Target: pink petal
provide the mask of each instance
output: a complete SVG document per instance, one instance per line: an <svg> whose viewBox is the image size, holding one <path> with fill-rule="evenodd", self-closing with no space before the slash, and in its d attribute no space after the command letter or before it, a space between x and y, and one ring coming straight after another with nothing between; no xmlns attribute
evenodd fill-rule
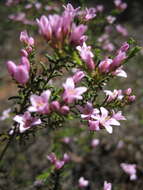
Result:
<svg viewBox="0 0 143 190"><path fill-rule="evenodd" d="M37 105L37 101L38 103L40 99L41 101L41 97L37 95L31 95L30 97L30 101L33 106L36 107Z"/></svg>
<svg viewBox="0 0 143 190"><path fill-rule="evenodd" d="M46 103L47 100L47 103L50 97L51 93L51 91L49 90L44 91L41 95L41 96Z"/></svg>
<svg viewBox="0 0 143 190"><path fill-rule="evenodd" d="M73 78L67 78L66 83L63 84L64 88L67 89L74 89L75 86Z"/></svg>
<svg viewBox="0 0 143 190"><path fill-rule="evenodd" d="M120 124L116 119L112 118L107 121L107 122L111 124L109 125L115 125L119 126Z"/></svg>
<svg viewBox="0 0 143 190"><path fill-rule="evenodd" d="M104 125L104 126L107 131L107 132L111 134L113 132L113 128L109 125Z"/></svg>
<svg viewBox="0 0 143 190"><path fill-rule="evenodd" d="M108 116L108 110L107 110L103 107L100 108L102 117L105 118Z"/></svg>
<svg viewBox="0 0 143 190"><path fill-rule="evenodd" d="M87 91L87 88L85 87L79 87L75 89L77 95L80 95Z"/></svg>
<svg viewBox="0 0 143 190"><path fill-rule="evenodd" d="M36 112L37 110L37 108L33 106L30 106L28 109L29 112Z"/></svg>
<svg viewBox="0 0 143 190"><path fill-rule="evenodd" d="M23 117L19 115L17 115L12 119L15 121L19 123L23 123Z"/></svg>

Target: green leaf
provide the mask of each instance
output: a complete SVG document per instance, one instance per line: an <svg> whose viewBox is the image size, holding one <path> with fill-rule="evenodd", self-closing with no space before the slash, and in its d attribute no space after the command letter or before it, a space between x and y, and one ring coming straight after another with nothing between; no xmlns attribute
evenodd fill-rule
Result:
<svg viewBox="0 0 143 190"><path fill-rule="evenodd" d="M77 52L74 51L73 54L73 59L77 64L81 66L82 64L82 62L77 53Z"/></svg>
<svg viewBox="0 0 143 190"><path fill-rule="evenodd" d="M43 181L47 180L47 179L50 175L52 171L53 173L54 166L49 167L51 168L47 168L49 169L36 177L37 180L43 180Z"/></svg>

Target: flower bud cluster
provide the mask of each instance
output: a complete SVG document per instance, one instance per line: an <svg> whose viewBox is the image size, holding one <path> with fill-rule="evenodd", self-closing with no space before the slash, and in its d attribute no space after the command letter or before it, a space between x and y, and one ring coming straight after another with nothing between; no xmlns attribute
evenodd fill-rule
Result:
<svg viewBox="0 0 143 190"><path fill-rule="evenodd" d="M29 75L30 71L30 65L29 56L33 49L34 43L34 39L31 37L29 37L26 31L22 31L24 32L21 32L20 37L20 41L24 43L25 47L24 49L21 49L20 54L21 52L21 57L19 65L17 65L12 61L8 61L6 62L7 68L9 73L12 77L14 79L19 83L23 85L27 83L30 77Z"/></svg>
<svg viewBox="0 0 143 190"><path fill-rule="evenodd" d="M123 3L122 0L114 0L114 3L116 7L119 11L122 11L126 9L127 7L127 3Z"/></svg>
<svg viewBox="0 0 143 190"><path fill-rule="evenodd" d="M130 103L134 102L136 97L133 95L132 94L132 90L133 89L129 88L125 90L116 90L115 88L113 92L109 90L104 90L104 91L106 95L106 102L108 103L115 102L113 103L117 102L119 106L119 102L124 105L126 104L130 104Z"/></svg>
<svg viewBox="0 0 143 190"><path fill-rule="evenodd" d="M98 68L99 68L99 72L105 74L111 73L114 77L114 75L117 76L127 77L126 73L125 72L122 68L122 66L124 62L127 58L127 56L126 52L127 52L129 48L129 45L126 41L117 52L117 54L113 59L109 58L104 58L106 59L100 62Z"/></svg>
<svg viewBox="0 0 143 190"><path fill-rule="evenodd" d="M59 170L60 169L68 162L69 162L70 158L70 156L66 153L64 153L62 160L57 159L56 155L54 154L56 153L52 153L48 155L47 158L55 167L55 169Z"/></svg>

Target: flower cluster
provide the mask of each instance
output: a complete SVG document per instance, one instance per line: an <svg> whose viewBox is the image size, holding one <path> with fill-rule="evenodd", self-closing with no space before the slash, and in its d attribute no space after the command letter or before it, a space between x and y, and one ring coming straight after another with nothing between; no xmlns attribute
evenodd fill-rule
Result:
<svg viewBox="0 0 143 190"><path fill-rule="evenodd" d="M105 74L109 73L113 75L114 76L128 77L127 76L127 75L123 69L122 69L124 61L127 59L127 55L126 52L127 52L129 48L129 45L126 41L120 48L117 52L117 54L114 58L114 59L107 58L99 63L98 69L99 67L99 72Z"/></svg>
<svg viewBox="0 0 143 190"><path fill-rule="evenodd" d="M125 10L127 7L127 3L123 3L122 0L114 0L114 3L117 9L121 11Z"/></svg>
<svg viewBox="0 0 143 190"><path fill-rule="evenodd" d="M126 173L130 176L130 180L136 180L137 179L136 170L136 166L137 168L136 164L131 164L123 163L120 165L121 167L124 171Z"/></svg>
<svg viewBox="0 0 143 190"><path fill-rule="evenodd" d="M104 90L105 93L107 98L106 97L106 102L110 103L109 102L117 101L118 103L120 102L126 104L134 102L135 98L134 94L133 96L132 94L132 90L133 89L129 88L125 90L116 90L115 88L113 92L109 90Z"/></svg>
<svg viewBox="0 0 143 190"><path fill-rule="evenodd" d="M54 154L56 153L52 153L48 155L47 158L55 167L55 169L59 170L60 169L70 160L70 156L66 153L63 155L63 159L61 160L57 159L56 155Z"/></svg>
<svg viewBox="0 0 143 190"><path fill-rule="evenodd" d="M78 183L79 181L79 186L80 188L84 188L88 186L89 185L89 181L84 178L85 177L80 177ZM103 190L112 190L112 184L107 182L108 181L104 181L104 183Z"/></svg>
<svg viewBox="0 0 143 190"><path fill-rule="evenodd" d="M30 63L28 58L30 53L31 53L34 45L34 39L31 37L29 37L26 31L22 31L24 32L21 32L20 37L20 41L24 43L25 45L25 49L21 49L20 54L21 52L21 57L19 65L17 65L12 61L8 61L6 62L7 68L9 73L12 77L14 79L19 83L23 85L27 83L29 79L30 75L29 77L30 67Z"/></svg>
<svg viewBox="0 0 143 190"><path fill-rule="evenodd" d="M82 24L78 25L77 26L74 22L74 18L76 15L79 8L75 9L73 7L71 4L66 5L68 6L64 6L64 10L65 9L62 15L61 16L54 14L56 15L49 15L47 18L44 14L40 19L37 19L37 23L39 27L39 30L40 34L44 36L44 37L47 41L51 41L51 45L55 47L60 47L65 43L67 42L72 44L77 45L81 44L86 40L86 36L83 34L86 32L87 28L88 27Z"/></svg>
<svg viewBox="0 0 143 190"><path fill-rule="evenodd" d="M109 33L110 27L106 28L108 32L100 36L98 40L102 47L96 48L91 42L88 46L88 36L84 35L88 28L88 21L94 19L100 15L104 9L103 5L99 5L94 8L86 8L85 10L75 9L70 3L64 7L64 11L61 15L55 14L47 16L43 15L38 19L36 19L40 34L46 41L51 48L45 50L50 52L44 54L42 58L39 56L40 61L34 61L38 57L33 57L37 54L34 38L28 35L27 31L22 31L20 35L20 41L24 45L20 51L21 57L18 66L12 61L7 61L6 65L9 73L18 85L18 96L14 97L16 104L14 111L13 126L9 133L11 138L19 135L22 139L32 131L34 135L35 131L35 126L40 126L39 128L47 127L50 132L56 128L65 127L65 123L69 120L80 119L81 123L87 125L89 130L96 132L105 129L110 135L113 131L113 126L120 126L120 121L127 119L122 114L121 108L133 102L135 99L131 87L125 90L115 89L113 91L107 90L106 86L110 80L117 76L126 78L127 74L123 69L123 65L133 56L131 50L130 42L124 42L120 48L116 48L109 40L110 36ZM55 153L53 152L46 157L54 167L54 172L61 172L64 165L70 160L70 156L65 153L62 159L58 159ZM129 165L122 163L121 167L129 175L131 180L136 179L136 165ZM83 177L79 177L78 186L82 188L89 186L89 181ZM128 6L120 0L114 0L115 5L118 10L123 10ZM92 148L96 148L100 143L99 139L93 137L88 139ZM71 138L67 134L60 137L65 146L70 146ZM120 25L115 25L116 30L124 36L127 36L127 30ZM104 20L111 26L115 22L116 18L109 14ZM115 50L113 55L97 55L100 50L106 50L111 51ZM112 190L112 184L105 181L103 190ZM0 119L8 117L9 111L7 110ZM75 72L72 76L71 73L74 70ZM55 147L51 149L56 152ZM101 92L104 98L100 97ZM22 14L21 18L24 18Z"/></svg>

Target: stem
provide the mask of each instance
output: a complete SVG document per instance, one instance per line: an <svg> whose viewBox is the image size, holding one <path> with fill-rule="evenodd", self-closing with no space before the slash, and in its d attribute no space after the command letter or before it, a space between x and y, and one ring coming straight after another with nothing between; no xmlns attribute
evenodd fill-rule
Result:
<svg viewBox="0 0 143 190"><path fill-rule="evenodd" d="M2 151L0 155L0 162L1 162L7 150L13 139L14 135L12 135L9 139L7 143Z"/></svg>
<svg viewBox="0 0 143 190"><path fill-rule="evenodd" d="M56 171L55 174L55 179L54 180L55 182L53 190L59 190L60 188L60 171Z"/></svg>

